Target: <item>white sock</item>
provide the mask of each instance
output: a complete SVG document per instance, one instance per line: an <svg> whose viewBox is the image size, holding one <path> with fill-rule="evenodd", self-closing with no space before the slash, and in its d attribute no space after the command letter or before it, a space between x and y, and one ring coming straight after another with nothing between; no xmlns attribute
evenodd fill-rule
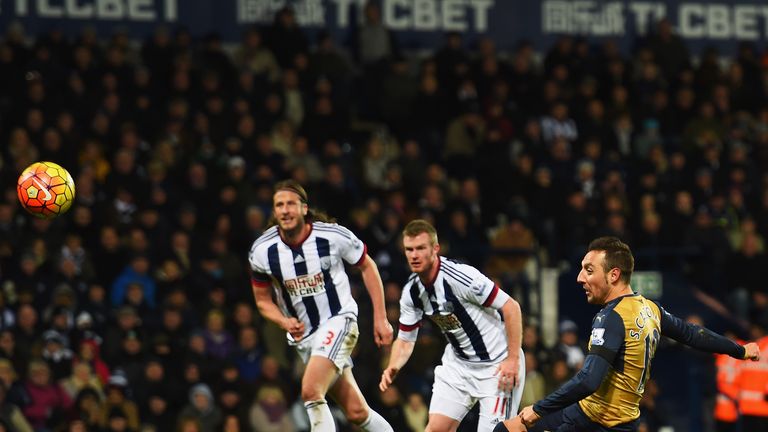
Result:
<svg viewBox="0 0 768 432"><path fill-rule="evenodd" d="M379 414L373 410L369 408L369 416L367 420L360 424L360 428L367 432L394 432L392 426Z"/></svg>
<svg viewBox="0 0 768 432"><path fill-rule="evenodd" d="M335 424L330 410L325 399L320 400L306 402L304 403L310 422L311 432L335 432L336 430Z"/></svg>

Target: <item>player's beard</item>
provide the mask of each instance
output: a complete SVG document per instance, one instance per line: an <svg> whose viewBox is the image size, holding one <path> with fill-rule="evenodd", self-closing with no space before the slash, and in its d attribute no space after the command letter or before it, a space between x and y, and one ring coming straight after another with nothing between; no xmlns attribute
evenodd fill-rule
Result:
<svg viewBox="0 0 768 432"><path fill-rule="evenodd" d="M290 239L294 239L298 237L304 229L305 223L304 219L298 215L295 219L296 222L294 228L286 229L280 226L281 233L282 232L284 237Z"/></svg>

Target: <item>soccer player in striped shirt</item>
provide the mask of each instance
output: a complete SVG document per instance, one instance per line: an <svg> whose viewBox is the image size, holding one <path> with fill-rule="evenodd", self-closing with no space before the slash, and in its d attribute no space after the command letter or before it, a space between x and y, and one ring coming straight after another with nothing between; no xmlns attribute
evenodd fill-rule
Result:
<svg viewBox="0 0 768 432"><path fill-rule="evenodd" d="M402 292L400 303L399 333L392 350L388 365L381 376L380 391L386 390L412 354L422 318L426 316L440 328L448 342L440 365L436 367L427 428L429 432L456 431L462 419L476 403L480 403L478 432L490 432L497 423L516 415L522 394L525 373L523 352L521 348L522 326L520 306L487 277L473 267L439 256L440 249L435 228L425 220L413 220L403 230L404 251L412 274Z"/></svg>
<svg viewBox="0 0 768 432"><path fill-rule="evenodd" d="M356 265L361 269L363 281L372 301L374 313L373 321L375 342L379 346L391 344L393 331L386 318L382 283L376 264L367 253L365 245L349 230L337 224L327 222L327 217L309 208L307 194L301 185L294 181L288 180L276 184L273 196L273 216L277 225L268 229L254 243L248 256L252 271L252 286L257 306L262 316L286 330L289 344L294 346L306 365L301 385L301 392L313 432L329 432L335 430L335 424L325 399L327 393L342 407L349 421L370 432L392 432L392 428L383 417L370 408L360 390L351 371L352 361L350 355L358 340L357 305L352 296L344 262Z"/></svg>

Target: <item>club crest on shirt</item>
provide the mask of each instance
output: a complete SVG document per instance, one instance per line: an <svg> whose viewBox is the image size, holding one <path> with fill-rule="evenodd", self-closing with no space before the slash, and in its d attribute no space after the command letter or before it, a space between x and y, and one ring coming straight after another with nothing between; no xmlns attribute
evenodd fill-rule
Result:
<svg viewBox="0 0 768 432"><path fill-rule="evenodd" d="M329 257L321 257L320 260L320 265L322 270L329 270L331 267L331 258Z"/></svg>

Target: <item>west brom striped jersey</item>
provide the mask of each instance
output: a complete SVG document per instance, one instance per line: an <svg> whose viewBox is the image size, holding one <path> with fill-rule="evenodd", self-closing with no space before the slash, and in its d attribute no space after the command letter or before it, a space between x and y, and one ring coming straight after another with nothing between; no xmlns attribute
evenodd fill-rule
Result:
<svg viewBox="0 0 768 432"><path fill-rule="evenodd" d="M442 331L449 343L445 350L452 349L457 358L470 362L499 362L507 356L507 340L503 322L499 310L510 297L488 278L472 266L462 264L439 256L436 263L439 267L435 280L425 285L415 273L411 275L402 292L400 303L400 321L398 338L411 342L416 340L419 326L424 315L431 319Z"/></svg>
<svg viewBox="0 0 768 432"><path fill-rule="evenodd" d="M249 260L252 271L252 283L258 287L274 286L278 304L286 315L298 318L305 324L305 337L315 331L318 326L330 317L345 314L357 317L358 307L351 294L350 284L342 261L352 264L361 264L366 254L366 246L348 229L339 225L312 221L310 231L306 239L293 247L283 242L277 227L272 227L262 234L253 244L249 253Z"/></svg>

